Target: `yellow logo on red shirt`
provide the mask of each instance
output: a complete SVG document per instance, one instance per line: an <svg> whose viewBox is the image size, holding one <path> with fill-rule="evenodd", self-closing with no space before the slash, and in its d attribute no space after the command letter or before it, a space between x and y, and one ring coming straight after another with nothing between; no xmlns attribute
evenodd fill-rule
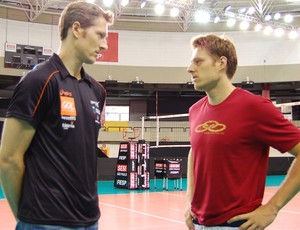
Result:
<svg viewBox="0 0 300 230"><path fill-rule="evenodd" d="M60 96L61 106L61 115L64 116L76 116L77 114L76 112L75 101L73 97L70 97Z"/></svg>
<svg viewBox="0 0 300 230"><path fill-rule="evenodd" d="M206 132L215 133L219 133L225 130L226 129L226 125L222 124L217 121L213 120L209 120L202 124L200 124L195 128L195 132L197 133Z"/></svg>

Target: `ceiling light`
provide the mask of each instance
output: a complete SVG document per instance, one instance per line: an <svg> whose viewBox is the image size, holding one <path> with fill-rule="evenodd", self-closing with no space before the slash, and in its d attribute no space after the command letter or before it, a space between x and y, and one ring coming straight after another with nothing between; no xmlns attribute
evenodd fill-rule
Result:
<svg viewBox="0 0 300 230"><path fill-rule="evenodd" d="M145 7L146 3L146 0L142 0L141 3L140 7L141 9Z"/></svg>
<svg viewBox="0 0 300 230"><path fill-rule="evenodd" d="M274 19L275 20L276 20L280 19L281 15L278 11L276 14L275 12Z"/></svg>
<svg viewBox="0 0 300 230"><path fill-rule="evenodd" d="M272 18L271 14L267 14L264 19L266 21L270 21Z"/></svg>
<svg viewBox="0 0 300 230"><path fill-rule="evenodd" d="M294 30L293 30L289 32L289 38L292 39L296 39L298 36L298 32Z"/></svg>
<svg viewBox="0 0 300 230"><path fill-rule="evenodd" d="M284 30L282 28L278 28L276 29L275 29L274 33L276 37L282 37L280 36L284 35Z"/></svg>
<svg viewBox="0 0 300 230"><path fill-rule="evenodd" d="M284 21L287 23L291 23L293 20L293 16L291 14L287 14L286 16L285 14Z"/></svg>
<svg viewBox="0 0 300 230"><path fill-rule="evenodd" d="M242 21L240 24L240 29L243 30L247 30L249 28L250 24L248 21Z"/></svg>
<svg viewBox="0 0 300 230"><path fill-rule="evenodd" d="M198 3L201 4L205 2L205 0L198 0Z"/></svg>
<svg viewBox="0 0 300 230"><path fill-rule="evenodd" d="M107 7L109 7L113 4L113 0L103 0L103 4Z"/></svg>
<svg viewBox="0 0 300 230"><path fill-rule="evenodd" d="M198 11L196 11L194 17L195 17L195 21L201 23L205 23L209 22L210 18L210 14L206 11L200 10Z"/></svg>
<svg viewBox="0 0 300 230"><path fill-rule="evenodd" d="M229 18L227 21L227 26L229 27L233 27L235 25L236 21L236 19L234 18Z"/></svg>
<svg viewBox="0 0 300 230"><path fill-rule="evenodd" d="M252 15L254 14L256 10L255 9L254 7L250 7L247 12L247 14Z"/></svg>
<svg viewBox="0 0 300 230"><path fill-rule="evenodd" d="M129 0L121 0L121 6L125 7L129 2Z"/></svg>
<svg viewBox="0 0 300 230"><path fill-rule="evenodd" d="M179 9L177 8L172 8L170 12L170 15L173 17L175 17L179 15Z"/></svg>
<svg viewBox="0 0 300 230"><path fill-rule="evenodd" d="M228 6L225 6L223 10L225 11L225 12L230 10L232 7L231 5L226 5Z"/></svg>
<svg viewBox="0 0 300 230"><path fill-rule="evenodd" d="M155 10L156 14L161 15L163 14L165 9L164 5L160 4L156 4L155 6Z"/></svg>
<svg viewBox="0 0 300 230"><path fill-rule="evenodd" d="M244 6L242 9L241 7L238 11L238 13L242 14L246 12L246 8Z"/></svg>
<svg viewBox="0 0 300 230"><path fill-rule="evenodd" d="M270 35L273 31L273 28L271 26L267 26L264 30L264 34L266 35Z"/></svg>
<svg viewBox="0 0 300 230"><path fill-rule="evenodd" d="M260 24L256 24L255 29L256 33L257 32L261 30L263 26Z"/></svg>
<svg viewBox="0 0 300 230"><path fill-rule="evenodd" d="M216 16L214 20L214 23L218 23L220 21L220 17L218 16Z"/></svg>

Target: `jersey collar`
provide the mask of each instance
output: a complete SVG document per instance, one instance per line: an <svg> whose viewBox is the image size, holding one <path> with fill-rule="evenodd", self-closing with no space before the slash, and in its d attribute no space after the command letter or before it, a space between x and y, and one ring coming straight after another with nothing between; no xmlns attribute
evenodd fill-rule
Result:
<svg viewBox="0 0 300 230"><path fill-rule="evenodd" d="M70 74L61 60L59 56L55 53L53 55L53 59L63 79L67 79L66 78L71 76ZM90 77L91 78L85 71L83 67L82 66L81 71L82 80L86 81L89 85L90 87L92 84Z"/></svg>

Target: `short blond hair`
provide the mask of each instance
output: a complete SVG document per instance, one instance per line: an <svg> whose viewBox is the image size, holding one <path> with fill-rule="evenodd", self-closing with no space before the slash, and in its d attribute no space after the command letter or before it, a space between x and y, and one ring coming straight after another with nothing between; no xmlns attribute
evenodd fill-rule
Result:
<svg viewBox="0 0 300 230"><path fill-rule="evenodd" d="M234 45L229 39L229 38L223 36L223 37L212 34L208 34L210 35L200 35L195 37L191 39L191 44L193 48L202 47L206 49L212 56L216 58L216 59L222 57L220 56L225 56L227 59L227 67L226 72L229 79L232 79L236 71L238 62L237 57L236 50Z"/></svg>
<svg viewBox="0 0 300 230"><path fill-rule="evenodd" d="M63 40L67 37L68 31L68 29L72 26L75 21L79 22L83 28L87 28L93 25L95 19L96 19L102 16L105 18L109 25L112 25L114 21L114 15L111 11L107 10L107 11L104 10L100 7L95 4L86 2L81 0L69 3L64 9L61 14L59 21L59 26L58 24L60 35L60 39Z"/></svg>

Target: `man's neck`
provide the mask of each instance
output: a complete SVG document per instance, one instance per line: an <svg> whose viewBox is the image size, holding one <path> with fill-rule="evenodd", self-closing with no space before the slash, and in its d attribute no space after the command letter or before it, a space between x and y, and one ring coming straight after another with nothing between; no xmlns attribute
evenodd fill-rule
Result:
<svg viewBox="0 0 300 230"><path fill-rule="evenodd" d="M209 92L207 92L208 100L211 105L216 105L221 103L233 92L236 87L230 83L225 85L224 85L221 87L220 87L213 89Z"/></svg>
<svg viewBox="0 0 300 230"><path fill-rule="evenodd" d="M67 49L69 48L65 46L61 46L59 50L58 54L60 58L70 74L71 75L75 77L79 80L81 79L81 72L82 64L77 58L77 56L75 52L74 54L74 49Z"/></svg>

